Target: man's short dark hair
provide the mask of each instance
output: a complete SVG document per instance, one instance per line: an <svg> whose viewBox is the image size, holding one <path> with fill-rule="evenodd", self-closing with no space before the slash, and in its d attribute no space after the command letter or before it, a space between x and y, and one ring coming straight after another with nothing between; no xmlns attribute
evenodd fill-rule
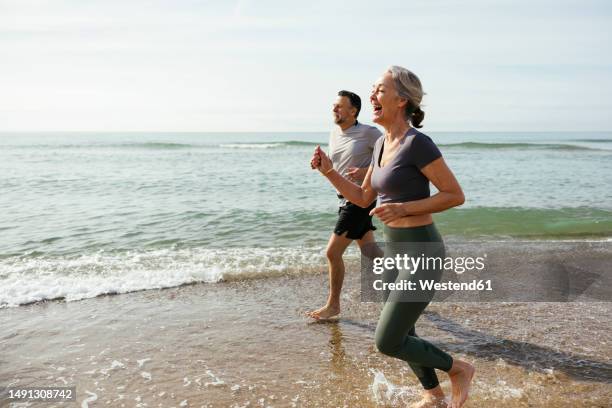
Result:
<svg viewBox="0 0 612 408"><path fill-rule="evenodd" d="M357 118L360 112L361 108L361 98L356 94L352 92L344 90L342 90L338 92L338 96L347 97L350 101L352 106L356 108L356 111L355 118Z"/></svg>

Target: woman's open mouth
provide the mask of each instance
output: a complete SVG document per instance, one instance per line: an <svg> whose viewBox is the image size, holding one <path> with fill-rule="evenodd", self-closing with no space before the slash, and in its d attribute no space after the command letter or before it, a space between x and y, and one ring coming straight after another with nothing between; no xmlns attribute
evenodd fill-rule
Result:
<svg viewBox="0 0 612 408"><path fill-rule="evenodd" d="M373 104L373 111L375 116L379 116L382 112L382 107L381 105Z"/></svg>

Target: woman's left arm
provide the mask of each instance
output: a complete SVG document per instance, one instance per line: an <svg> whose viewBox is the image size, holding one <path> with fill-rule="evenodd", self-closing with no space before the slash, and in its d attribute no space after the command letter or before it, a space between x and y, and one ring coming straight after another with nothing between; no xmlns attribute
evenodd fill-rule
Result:
<svg viewBox="0 0 612 408"><path fill-rule="evenodd" d="M384 222L389 222L395 219L403 217L441 212L453 207L461 205L465 202L465 198L462 189L451 170L448 167L443 157L439 157L422 168L421 171L431 182L438 190L439 192L427 198L403 203L392 203L384 204L372 210L370 214L378 216Z"/></svg>
<svg viewBox="0 0 612 408"><path fill-rule="evenodd" d="M462 189L453 173L447 165L443 157L440 157L422 168L421 171L439 191L439 192L430 197L424 199L403 203L404 209L406 215L417 215L441 212L453 207L460 206L465 202L465 198Z"/></svg>

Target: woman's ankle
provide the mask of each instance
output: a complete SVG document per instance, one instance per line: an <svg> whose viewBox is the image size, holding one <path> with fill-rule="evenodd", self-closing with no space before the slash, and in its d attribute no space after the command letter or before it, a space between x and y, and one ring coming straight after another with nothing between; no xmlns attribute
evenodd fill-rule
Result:
<svg viewBox="0 0 612 408"><path fill-rule="evenodd" d="M440 385L439 385L434 388L425 390L424 391L423 393L424 397L434 399L444 399L445 397L443 390Z"/></svg>

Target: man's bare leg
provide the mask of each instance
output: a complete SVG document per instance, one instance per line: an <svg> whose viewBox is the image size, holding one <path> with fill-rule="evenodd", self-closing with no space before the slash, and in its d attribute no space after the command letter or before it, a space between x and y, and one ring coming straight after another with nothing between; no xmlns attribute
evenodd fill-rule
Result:
<svg viewBox="0 0 612 408"><path fill-rule="evenodd" d="M360 250L363 255L372 259L378 257L382 257L384 254L382 250L378 246L375 240L374 231L370 230L360 239L357 242L360 248Z"/></svg>
<svg viewBox="0 0 612 408"><path fill-rule="evenodd" d="M306 312L306 315L317 320L324 319L328 319L337 315L340 313L340 297L345 271L343 259L343 255L346 249L353 240L345 237L346 233L342 236L332 233L327 246L326 255L328 263L330 291L326 305L314 311Z"/></svg>

